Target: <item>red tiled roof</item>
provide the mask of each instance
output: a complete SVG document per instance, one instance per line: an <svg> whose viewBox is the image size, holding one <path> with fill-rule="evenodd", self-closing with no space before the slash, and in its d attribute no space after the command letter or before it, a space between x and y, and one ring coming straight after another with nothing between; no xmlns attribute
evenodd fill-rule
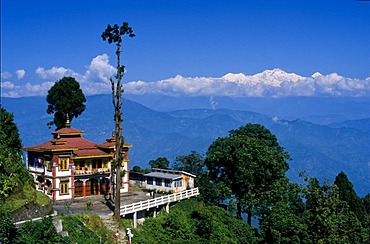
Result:
<svg viewBox="0 0 370 244"><path fill-rule="evenodd" d="M23 150L30 151L73 151L74 155L78 157L86 157L90 156L94 157L105 156L111 155L98 148L114 148L115 144L114 138L107 139L105 143L98 145L80 136L85 132L72 128L62 128L62 129L52 132L52 134L57 135L57 134L61 135L60 137L56 137L46 142L34 146L24 147ZM124 144L124 147L132 147L132 144ZM69 136L62 136L67 134Z"/></svg>
<svg viewBox="0 0 370 244"><path fill-rule="evenodd" d="M51 134L58 134L62 135L73 134L82 134L86 133L82 131L74 128L63 128L52 132Z"/></svg>
<svg viewBox="0 0 370 244"><path fill-rule="evenodd" d="M105 157L110 155L97 148L92 148L94 149L82 149L74 151L75 156L80 157L93 156L98 157L96 156L101 156Z"/></svg>
<svg viewBox="0 0 370 244"><path fill-rule="evenodd" d="M96 144L81 137L69 137L71 138L66 138L52 139L48 141L38 145L23 148L25 149L23 150L30 151L39 150L43 151L48 150L59 150L63 149L80 148L80 149L85 148L96 148Z"/></svg>

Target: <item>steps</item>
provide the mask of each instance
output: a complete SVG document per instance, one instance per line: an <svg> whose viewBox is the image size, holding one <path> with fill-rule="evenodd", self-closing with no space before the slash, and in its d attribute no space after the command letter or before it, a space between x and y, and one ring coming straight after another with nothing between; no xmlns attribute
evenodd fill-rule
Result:
<svg viewBox="0 0 370 244"><path fill-rule="evenodd" d="M108 214L106 215L99 215L99 216L102 220L104 224L108 229L109 230L115 233L118 233L118 235L115 239L116 243L127 243L125 230L123 230L123 227L120 227L119 224L112 214Z"/></svg>

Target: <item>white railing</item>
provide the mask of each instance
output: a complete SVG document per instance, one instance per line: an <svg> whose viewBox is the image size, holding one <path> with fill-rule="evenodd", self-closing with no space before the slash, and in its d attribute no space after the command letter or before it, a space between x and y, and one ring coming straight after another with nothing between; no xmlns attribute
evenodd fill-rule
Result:
<svg viewBox="0 0 370 244"><path fill-rule="evenodd" d="M199 195L199 189L197 188L192 188L194 189L187 190L180 192L151 199L126 205L120 207L120 215L122 216L128 214L137 212L143 210L148 210L151 208L160 206L169 203L173 202L178 201Z"/></svg>

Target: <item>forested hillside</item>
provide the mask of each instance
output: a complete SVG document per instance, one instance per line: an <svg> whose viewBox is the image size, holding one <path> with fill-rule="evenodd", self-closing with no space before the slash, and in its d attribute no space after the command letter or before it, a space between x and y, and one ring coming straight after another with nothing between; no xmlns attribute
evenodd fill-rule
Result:
<svg viewBox="0 0 370 244"><path fill-rule="evenodd" d="M362 99L316 99L312 98L258 99L238 99L214 98L219 104L219 109L212 109L209 105L209 98L178 99L179 101L171 99L157 100L153 99L146 102L153 102L151 106L156 108L160 103L163 108L168 100L167 108L181 108L181 100L183 110L160 112L148 108L138 103L127 100L123 100L123 134L127 142L131 143L135 146L130 149L130 167L137 165L141 167L147 167L149 161L161 157L167 157L171 162L178 156L187 154L194 150L202 154L206 152L212 141L218 137L227 135L228 131L249 123L257 123L266 126L279 138L279 143L289 151L293 160L289 162L290 168L287 175L294 181L299 181L298 174L304 170L309 176L316 177L322 181L327 177L332 183L339 172L344 171L353 183L357 193L361 196L366 196L370 182L370 168L367 163L370 156L370 135L368 129L368 119L360 119L368 114L369 103ZM44 97L27 97L18 99L3 98L3 105L15 115L15 119L20 131L20 135L25 146L34 145L49 140L53 129L48 129L46 124L52 119L46 112L47 103ZM84 137L97 143L101 143L111 136L114 129L113 112L109 95L87 96L86 111L73 122L72 126L86 132ZM240 110L220 109L223 107L234 107ZM320 104L316 112L312 106ZM192 106L199 109L188 109ZM248 108L255 112L246 111ZM302 116L300 120L296 118Z"/></svg>

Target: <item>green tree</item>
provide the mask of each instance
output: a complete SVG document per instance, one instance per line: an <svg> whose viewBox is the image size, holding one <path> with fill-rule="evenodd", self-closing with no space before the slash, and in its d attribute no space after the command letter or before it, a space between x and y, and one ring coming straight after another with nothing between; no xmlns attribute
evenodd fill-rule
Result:
<svg viewBox="0 0 370 244"><path fill-rule="evenodd" d="M366 195L362 200L364 207L366 212L370 219L370 193Z"/></svg>
<svg viewBox="0 0 370 244"><path fill-rule="evenodd" d="M17 232L17 237L15 243L38 243L42 244L61 243L70 243L68 237L63 237L57 233L53 223L52 217L44 217L41 222L35 222L29 221L25 223L20 226Z"/></svg>
<svg viewBox="0 0 370 244"><path fill-rule="evenodd" d="M183 171L199 176L203 173L204 169L204 160L203 156L195 151L191 151L191 154L184 156L177 156L173 165L173 169L176 170Z"/></svg>
<svg viewBox="0 0 370 244"><path fill-rule="evenodd" d="M368 243L369 239L369 233L367 229L362 227L361 223L350 209L347 203L339 198L339 192L336 186L331 185L326 182L321 186L316 178L311 178L309 181L309 185L305 188L306 208L304 216L305 220L312 243Z"/></svg>
<svg viewBox="0 0 370 244"><path fill-rule="evenodd" d="M7 244L9 244L14 243L14 242L16 238L17 229L13 221L5 216L5 215L0 214L0 243Z"/></svg>
<svg viewBox="0 0 370 244"><path fill-rule="evenodd" d="M78 82L72 77L64 77L55 83L48 92L47 98L46 98L48 105L46 112L49 114L54 114L54 120L48 123L49 127L54 124L56 125L57 129L63 128L66 124L67 120L71 121L75 118L82 114L86 107L85 105L86 99L82 91Z"/></svg>
<svg viewBox="0 0 370 244"><path fill-rule="evenodd" d="M308 229L306 224L303 218L295 214L293 210L285 203L280 202L274 205L270 214L262 223L261 228L261 233L264 243L303 243L311 243L309 236Z"/></svg>
<svg viewBox="0 0 370 244"><path fill-rule="evenodd" d="M6 201L4 200L16 191L21 191L26 183L33 185L33 180L27 170L23 161L21 157L21 147L22 143L18 133L18 129L16 125L13 120L13 114L9 113L5 109L1 107L0 112L0 119L1 117L0 126L1 127L0 134L0 203ZM1 203L0 208L1 210Z"/></svg>
<svg viewBox="0 0 370 244"><path fill-rule="evenodd" d="M118 220L120 217L120 197L121 175L121 171L123 155L122 151L124 143L124 139L122 135L122 103L121 98L123 90L121 81L125 71L125 66L121 64L121 58L122 36L127 35L130 37L134 37L133 29L129 26L127 22L123 22L121 26L116 23L113 27L109 24L101 36L104 41L108 41L109 45L113 43L116 45L117 67L117 71L116 76L117 82L114 81L112 77L110 78L112 95L112 101L114 109L115 132L115 136L116 140L115 144L116 152L115 150L116 172L116 183L115 202L115 206L114 215Z"/></svg>
<svg viewBox="0 0 370 244"><path fill-rule="evenodd" d="M13 114L6 111L6 109L1 106L0 107L0 136L1 144L2 146L6 146L7 148L11 148L19 152L21 151L22 144L17 126L14 122L14 116Z"/></svg>
<svg viewBox="0 0 370 244"><path fill-rule="evenodd" d="M231 130L229 136L217 139L212 143L207 152L205 163L209 171L210 180L214 183L224 182L225 187L230 189L229 199L236 198L237 217L240 218L243 211L249 215L247 221L250 225L253 212L261 217L265 216L272 204L281 200L281 195L286 190L288 181L285 174L288 169L288 165L286 160L290 158L283 148L278 145L276 137L267 129L260 125L248 124L241 127L237 130Z"/></svg>
<svg viewBox="0 0 370 244"><path fill-rule="evenodd" d="M369 219L364 206L362 203L361 198L358 197L354 189L352 184L349 180L347 176L344 172L340 172L336 177L334 183L338 188L339 194L340 199L348 204L348 205L353 212L361 222L363 226L367 226L369 221Z"/></svg>
<svg viewBox="0 0 370 244"><path fill-rule="evenodd" d="M155 218L150 218L145 221L143 225L138 228L133 230L134 234L135 243L257 243L255 238L253 229L243 221L235 218L223 209L215 206L206 206L201 202L196 199L190 199L176 204L171 210L169 214L164 213Z"/></svg>
<svg viewBox="0 0 370 244"><path fill-rule="evenodd" d="M132 171L136 173L141 173L141 167L139 166L133 166L133 167Z"/></svg>
<svg viewBox="0 0 370 244"><path fill-rule="evenodd" d="M165 157L159 157L155 160L151 160L150 159L149 164L152 169L154 168L165 169L169 169L169 167L170 161Z"/></svg>

